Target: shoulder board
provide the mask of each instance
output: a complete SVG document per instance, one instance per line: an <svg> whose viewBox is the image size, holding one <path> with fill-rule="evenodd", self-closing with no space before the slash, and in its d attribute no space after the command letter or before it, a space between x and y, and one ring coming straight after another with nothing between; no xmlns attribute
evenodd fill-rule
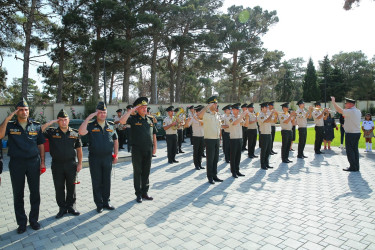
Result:
<svg viewBox="0 0 375 250"><path fill-rule="evenodd" d="M114 122L112 121L108 121L107 120L108 124L114 125Z"/></svg>
<svg viewBox="0 0 375 250"><path fill-rule="evenodd" d="M35 124L40 124L40 122L35 121L31 122Z"/></svg>
<svg viewBox="0 0 375 250"><path fill-rule="evenodd" d="M87 123L92 123L96 121L97 120L92 120Z"/></svg>
<svg viewBox="0 0 375 250"><path fill-rule="evenodd" d="M73 131L78 133L78 129L72 128L71 127L72 131Z"/></svg>
<svg viewBox="0 0 375 250"><path fill-rule="evenodd" d="M148 115L147 116L147 117L152 119L153 117L154 116Z"/></svg>

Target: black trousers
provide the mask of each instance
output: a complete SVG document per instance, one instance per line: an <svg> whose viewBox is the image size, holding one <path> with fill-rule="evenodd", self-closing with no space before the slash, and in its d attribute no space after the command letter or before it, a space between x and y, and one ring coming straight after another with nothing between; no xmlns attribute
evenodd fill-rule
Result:
<svg viewBox="0 0 375 250"><path fill-rule="evenodd" d="M269 166L269 158L271 151L272 135L270 134L261 134L261 153L260 157L261 165L262 168L267 168L265 167Z"/></svg>
<svg viewBox="0 0 375 250"><path fill-rule="evenodd" d="M341 144L344 144L345 132L345 130L342 124L340 127L341 142Z"/></svg>
<svg viewBox="0 0 375 250"><path fill-rule="evenodd" d="M219 154L220 140L218 139L204 139L206 146L206 160L207 168L206 166L207 176L209 180L211 180L216 177L217 177L217 165L219 158Z"/></svg>
<svg viewBox="0 0 375 250"><path fill-rule="evenodd" d="M39 217L40 197L40 160L39 156L27 159L23 159L12 157L10 158L9 167L10 175L12 184L14 204L14 208L16 217L17 224L21 226L26 226L27 222L27 217L25 212L24 203L24 197L25 179L27 178L30 194L30 203L31 209L29 215L29 222L32 223L37 222Z"/></svg>
<svg viewBox="0 0 375 250"><path fill-rule="evenodd" d="M275 126L271 126L271 134L272 138L271 145L271 153L273 150L273 145L275 136L276 128Z"/></svg>
<svg viewBox="0 0 375 250"><path fill-rule="evenodd" d="M118 135L119 148L122 148L125 142L125 130L122 130L116 129L116 131Z"/></svg>
<svg viewBox="0 0 375 250"><path fill-rule="evenodd" d="M242 139L230 139L230 149L231 147L230 154L230 166L232 174L236 174L239 173L239 167L241 159L241 153L242 143Z"/></svg>
<svg viewBox="0 0 375 250"><path fill-rule="evenodd" d="M177 142L178 150L180 153L182 144L183 138L183 131L182 129L178 129L177 132Z"/></svg>
<svg viewBox="0 0 375 250"><path fill-rule="evenodd" d="M76 198L75 185L74 183L77 172L77 164L75 161L61 162L55 162L53 161L51 166L54 184L55 187L56 201L59 207L62 208L75 207ZM66 195L65 192L65 187L66 189Z"/></svg>
<svg viewBox="0 0 375 250"><path fill-rule="evenodd" d="M243 135L242 141L243 140L242 150L245 150L246 149L247 141L247 129L248 131L247 127L242 126L242 133L243 131L242 135Z"/></svg>
<svg viewBox="0 0 375 250"><path fill-rule="evenodd" d="M360 166L359 163L359 154L358 145L361 134L362 133L345 133L345 143L347 158L349 162L350 166L348 167L352 170L359 171Z"/></svg>
<svg viewBox="0 0 375 250"><path fill-rule="evenodd" d="M315 126L315 132L316 132L315 136L315 140L314 149L315 153L319 153L321 150L321 146L323 141L324 135L324 126Z"/></svg>
<svg viewBox="0 0 375 250"><path fill-rule="evenodd" d="M248 146L248 156L254 156L255 154L255 149L257 138L257 129L249 129L247 130Z"/></svg>
<svg viewBox="0 0 375 250"><path fill-rule="evenodd" d="M198 137L194 136L192 137L193 145L193 156L194 166L196 167L200 167L202 162L202 157L204 150L204 137Z"/></svg>
<svg viewBox="0 0 375 250"><path fill-rule="evenodd" d="M108 205L110 198L111 181L112 159L112 155L104 156L97 156L89 155L89 165L92 182L92 185L94 201L97 207L101 208L106 205Z"/></svg>
<svg viewBox="0 0 375 250"><path fill-rule="evenodd" d="M292 140L293 131L291 130L282 130L281 133L282 137L282 141L281 154L282 161L287 161L289 157L289 153Z"/></svg>
<svg viewBox="0 0 375 250"><path fill-rule="evenodd" d="M177 136L176 134L172 134L172 135L167 134L166 137L167 147L167 151L168 161L171 162L175 160L175 158L177 150Z"/></svg>
<svg viewBox="0 0 375 250"><path fill-rule="evenodd" d="M133 176L135 195L144 195L148 193L149 187L149 178L151 166L152 154L153 146L139 146L133 145L132 152Z"/></svg>
<svg viewBox="0 0 375 250"><path fill-rule="evenodd" d="M230 161L230 133L223 130L222 132L223 146L223 150L225 158L225 161L228 162Z"/></svg>
<svg viewBox="0 0 375 250"><path fill-rule="evenodd" d="M131 134L131 128L126 128L127 140L127 144L128 144L127 146L128 152L131 152L132 145Z"/></svg>
<svg viewBox="0 0 375 250"><path fill-rule="evenodd" d="M300 157L304 156L304 149L306 144L307 132L307 128L303 127L299 127L298 129L299 133L298 151L298 157Z"/></svg>

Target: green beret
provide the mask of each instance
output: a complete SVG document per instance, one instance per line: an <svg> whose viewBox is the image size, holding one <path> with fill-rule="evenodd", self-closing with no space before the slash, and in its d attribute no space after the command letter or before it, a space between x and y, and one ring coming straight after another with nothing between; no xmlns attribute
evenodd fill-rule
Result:
<svg viewBox="0 0 375 250"><path fill-rule="evenodd" d="M106 111L107 109L107 108L104 102L99 102L96 108L97 110Z"/></svg>
<svg viewBox="0 0 375 250"><path fill-rule="evenodd" d="M207 104L213 103L217 103L218 101L217 100L217 96L213 96L207 99Z"/></svg>
<svg viewBox="0 0 375 250"><path fill-rule="evenodd" d="M134 108L136 106L141 106L148 105L148 98L144 97L140 97L138 98L137 98L133 104Z"/></svg>
<svg viewBox="0 0 375 250"><path fill-rule="evenodd" d="M21 98L20 100L16 105L16 109L19 107L29 107L29 106L26 100L24 99L26 98Z"/></svg>
<svg viewBox="0 0 375 250"><path fill-rule="evenodd" d="M67 112L63 109L61 109L58 114L57 117L58 118L64 118L69 117Z"/></svg>

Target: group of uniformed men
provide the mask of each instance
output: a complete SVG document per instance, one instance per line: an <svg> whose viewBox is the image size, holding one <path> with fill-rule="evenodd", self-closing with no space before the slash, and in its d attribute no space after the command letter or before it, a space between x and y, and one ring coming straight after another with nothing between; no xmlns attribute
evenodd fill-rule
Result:
<svg viewBox="0 0 375 250"><path fill-rule="evenodd" d="M16 106L16 110L9 115L0 126L0 140L7 134L9 147L8 154L10 158L9 167L13 191L14 207L18 227L17 232L20 234L26 231L27 218L24 207L25 176L29 185L31 210L29 214L29 222L32 229L36 230L40 229L39 219L40 194L39 190L40 176L45 170L44 137L49 139L52 162L51 167L59 211L55 218L61 218L67 213L74 215L80 214L75 207L75 181L77 174L82 168L82 145L80 137L87 134L89 139L89 163L94 201L99 214L105 209L112 210L116 208L110 204L111 175L112 165L118 161L119 136L116 131L122 131L121 126L126 125L132 132L128 134L128 143L131 147L132 156L134 188L137 202L141 203L143 199L154 200L148 195L151 161L157 149L155 117L149 115L147 97L140 97L128 109L127 114L121 115L122 110L118 110L118 115L114 123L106 120L107 114L106 106L102 101L97 105L96 111L88 116L78 130L69 127L69 116L64 109L57 114L57 119L42 125L29 119L29 106L23 98ZM269 155L277 153L272 150L274 124L280 120L282 140L281 158L283 163L290 163L289 154L292 138L292 126L298 124L299 135L298 152L297 158L307 158L303 153L306 142L308 118L314 117L316 134L314 150L316 154L321 154L322 132L322 121L327 117L328 109L322 110L319 102L305 111L303 99L297 102L299 108L295 111L290 111L287 103L281 104L283 112L279 113L273 108L273 102L260 104L260 113L255 113L253 103L241 106L244 112L240 112L240 103L223 107L225 113L222 117L218 112L217 96L208 98L206 106L188 107L190 113L187 119L179 109L167 108L168 116L163 123L166 134L169 163L177 163L175 157L177 152L183 153L176 130L192 126L192 137L194 165L197 170L203 169L202 158L206 149L206 167L208 182L212 184L224 181L217 177L217 165L219 158L220 138L223 137L223 148L226 162L230 164L232 177L244 176L240 171L241 151L245 148L243 128L246 128L246 139L248 143L248 158L259 157L254 154L257 135L257 124L259 128L259 143L261 150L261 168L266 170L273 167L269 165ZM359 162L358 143L360 136L360 125L361 113L355 106L355 100L346 99L345 110L338 106L332 96L332 103L337 111L345 116L346 149L350 166L344 171L359 171ZM50 127L54 122L58 124L57 128ZM15 114L18 118L11 121ZM178 114L173 116L173 110ZM178 135L183 136L182 130Z"/></svg>

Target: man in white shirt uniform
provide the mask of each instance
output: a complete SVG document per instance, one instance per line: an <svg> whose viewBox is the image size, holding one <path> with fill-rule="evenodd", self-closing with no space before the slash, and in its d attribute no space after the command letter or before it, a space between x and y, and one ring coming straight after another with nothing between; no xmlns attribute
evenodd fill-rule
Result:
<svg viewBox="0 0 375 250"><path fill-rule="evenodd" d="M173 121L173 106L169 106L166 110L168 114L168 116L164 119L163 124L163 128L166 132L167 151L168 161L169 164L178 163L175 158L177 150L177 121Z"/></svg>
<svg viewBox="0 0 375 250"><path fill-rule="evenodd" d="M323 141L324 135L324 120L326 120L328 116L323 114L328 114L328 109L324 109L324 113L321 108L321 104L320 102L316 102L314 111L312 112L312 116L314 120L315 126L315 141L314 148L315 154L324 154L321 150L321 146Z"/></svg>

